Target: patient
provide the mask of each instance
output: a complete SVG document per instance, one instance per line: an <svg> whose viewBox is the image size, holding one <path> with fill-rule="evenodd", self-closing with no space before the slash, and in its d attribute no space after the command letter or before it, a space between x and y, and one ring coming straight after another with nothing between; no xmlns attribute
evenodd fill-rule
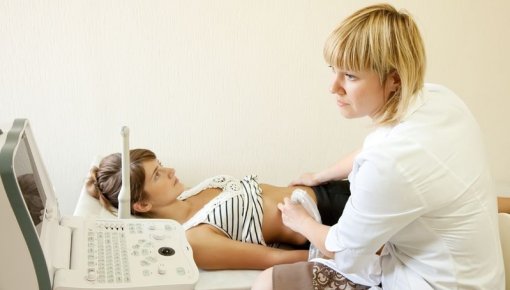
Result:
<svg viewBox="0 0 510 290"><path fill-rule="evenodd" d="M135 149L130 151L131 214L153 218L166 218L175 220L181 223L186 231L187 238L193 249L194 259L198 267L205 269L265 269L274 265L308 260L308 241L301 235L284 226L277 205L298 188L304 190L317 206L323 223L330 225L336 223L350 194L348 181L337 181L313 187L302 186L280 187L258 183L255 176L246 176L242 180L223 175L207 179L190 189L186 189L177 177L174 169L162 166L152 151L144 149ZM117 153L103 158L98 167L93 167L86 184L88 193L98 199L103 206L114 212L118 205L118 196L121 186L121 155ZM273 246L280 244L292 245L284 249Z"/></svg>
<svg viewBox="0 0 510 290"><path fill-rule="evenodd" d="M198 266L203 269L265 269L273 265L304 261L308 259L307 241L303 236L284 226L277 205L298 188L303 189L317 205L323 224L332 225L336 223L340 216L350 194L348 181L336 181L312 187L303 186L279 187L266 184L259 184L254 176L248 176L241 180L223 175L207 179L190 189L186 189L177 177L174 169L163 167L152 151L144 149L135 149L130 151L131 213L138 216L153 218L166 218L175 220L181 223L186 231L187 238L193 249L194 258ZM103 158L98 167L93 167L86 184L88 193L98 199L103 206L113 212L118 206L118 196L121 185L121 155L117 153ZM510 212L510 198L498 198L499 212ZM279 244L292 245L291 249L272 247Z"/></svg>

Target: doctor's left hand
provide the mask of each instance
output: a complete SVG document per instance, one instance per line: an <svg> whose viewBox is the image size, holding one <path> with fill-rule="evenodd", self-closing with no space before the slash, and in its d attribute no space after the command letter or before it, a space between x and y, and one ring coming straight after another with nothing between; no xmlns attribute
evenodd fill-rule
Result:
<svg viewBox="0 0 510 290"><path fill-rule="evenodd" d="M277 207L282 213L282 218L283 224L291 229L296 232L303 234L304 230L302 227L310 219L316 221L308 213L301 204L292 201L288 198L284 198L284 200L282 203L278 203Z"/></svg>

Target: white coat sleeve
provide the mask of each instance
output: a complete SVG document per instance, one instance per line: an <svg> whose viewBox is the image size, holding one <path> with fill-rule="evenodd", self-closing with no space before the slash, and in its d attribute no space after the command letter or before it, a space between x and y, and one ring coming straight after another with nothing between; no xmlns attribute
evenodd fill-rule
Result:
<svg viewBox="0 0 510 290"><path fill-rule="evenodd" d="M402 162L396 162L390 155L378 152L360 154L354 165L353 172L350 177L351 187L351 196L338 223L331 228L327 236L325 244L327 249L335 253L334 259L338 271L354 282L369 285L376 285L380 283L381 273L381 267L380 256L375 253L397 232L423 214L425 206L423 200L413 185L414 177L401 167Z"/></svg>

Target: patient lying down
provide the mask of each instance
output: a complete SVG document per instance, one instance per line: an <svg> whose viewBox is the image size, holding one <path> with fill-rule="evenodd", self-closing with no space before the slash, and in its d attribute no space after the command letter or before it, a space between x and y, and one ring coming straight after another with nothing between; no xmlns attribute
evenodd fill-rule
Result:
<svg viewBox="0 0 510 290"><path fill-rule="evenodd" d="M275 265L308 260L307 240L303 236L284 226L277 205L292 194L296 188L303 189L317 206L323 224L332 225L337 222L350 195L348 181L336 181L312 187L301 186L279 187L266 184L259 184L254 176L249 176L239 179L224 175L217 176L207 179L190 189L186 189L177 177L174 169L162 166L152 151L144 149L135 149L130 151L131 214L151 218L166 218L175 220L181 223L186 231L187 238L193 249L194 260L201 269L265 269ZM121 155L117 153L103 158L98 167L92 168L86 185L89 194L98 199L103 206L113 212L118 206L118 196L121 185ZM499 198L499 212L510 212L510 198ZM272 246L280 244L290 245L295 247L278 248Z"/></svg>
<svg viewBox="0 0 510 290"><path fill-rule="evenodd" d="M266 184L259 184L254 176L249 176L239 179L223 175L207 179L190 189L186 189L177 177L174 169L162 166L153 152L145 149L135 149L130 151L131 214L153 218L168 218L180 222L186 230L187 239L192 247L196 264L203 269L265 269L273 265L308 260L307 240L303 236L284 226L277 205L297 188L303 189L318 206L324 223L334 224L340 216L349 194L347 181L313 187L300 186L296 187L279 187ZM98 167L93 168L87 181L87 189L89 194L99 199L102 205L113 212L118 205L117 200L121 185L121 155L117 153L103 158ZM276 248L275 244L285 244L299 247Z"/></svg>

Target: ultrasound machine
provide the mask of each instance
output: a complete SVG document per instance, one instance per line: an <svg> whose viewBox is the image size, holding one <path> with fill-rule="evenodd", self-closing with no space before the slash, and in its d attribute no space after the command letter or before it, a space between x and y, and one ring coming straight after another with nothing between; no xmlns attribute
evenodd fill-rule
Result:
<svg viewBox="0 0 510 290"><path fill-rule="evenodd" d="M75 216L61 216L58 206L56 195L40 155L28 119L17 119L11 124L0 124L0 218L2 229L0 256L4 265L0 275L0 289L80 290L93 289L155 290L159 289L172 290L191 290L198 281L199 271L193 260L192 250L185 237L183 229L177 221L158 219L130 219L128 214L119 214L119 219L84 218ZM124 142L123 163L129 155L129 147ZM129 209L129 201L119 201ZM130 178L122 183L128 184ZM124 192L122 196L130 196ZM124 169L123 176L127 176Z"/></svg>

